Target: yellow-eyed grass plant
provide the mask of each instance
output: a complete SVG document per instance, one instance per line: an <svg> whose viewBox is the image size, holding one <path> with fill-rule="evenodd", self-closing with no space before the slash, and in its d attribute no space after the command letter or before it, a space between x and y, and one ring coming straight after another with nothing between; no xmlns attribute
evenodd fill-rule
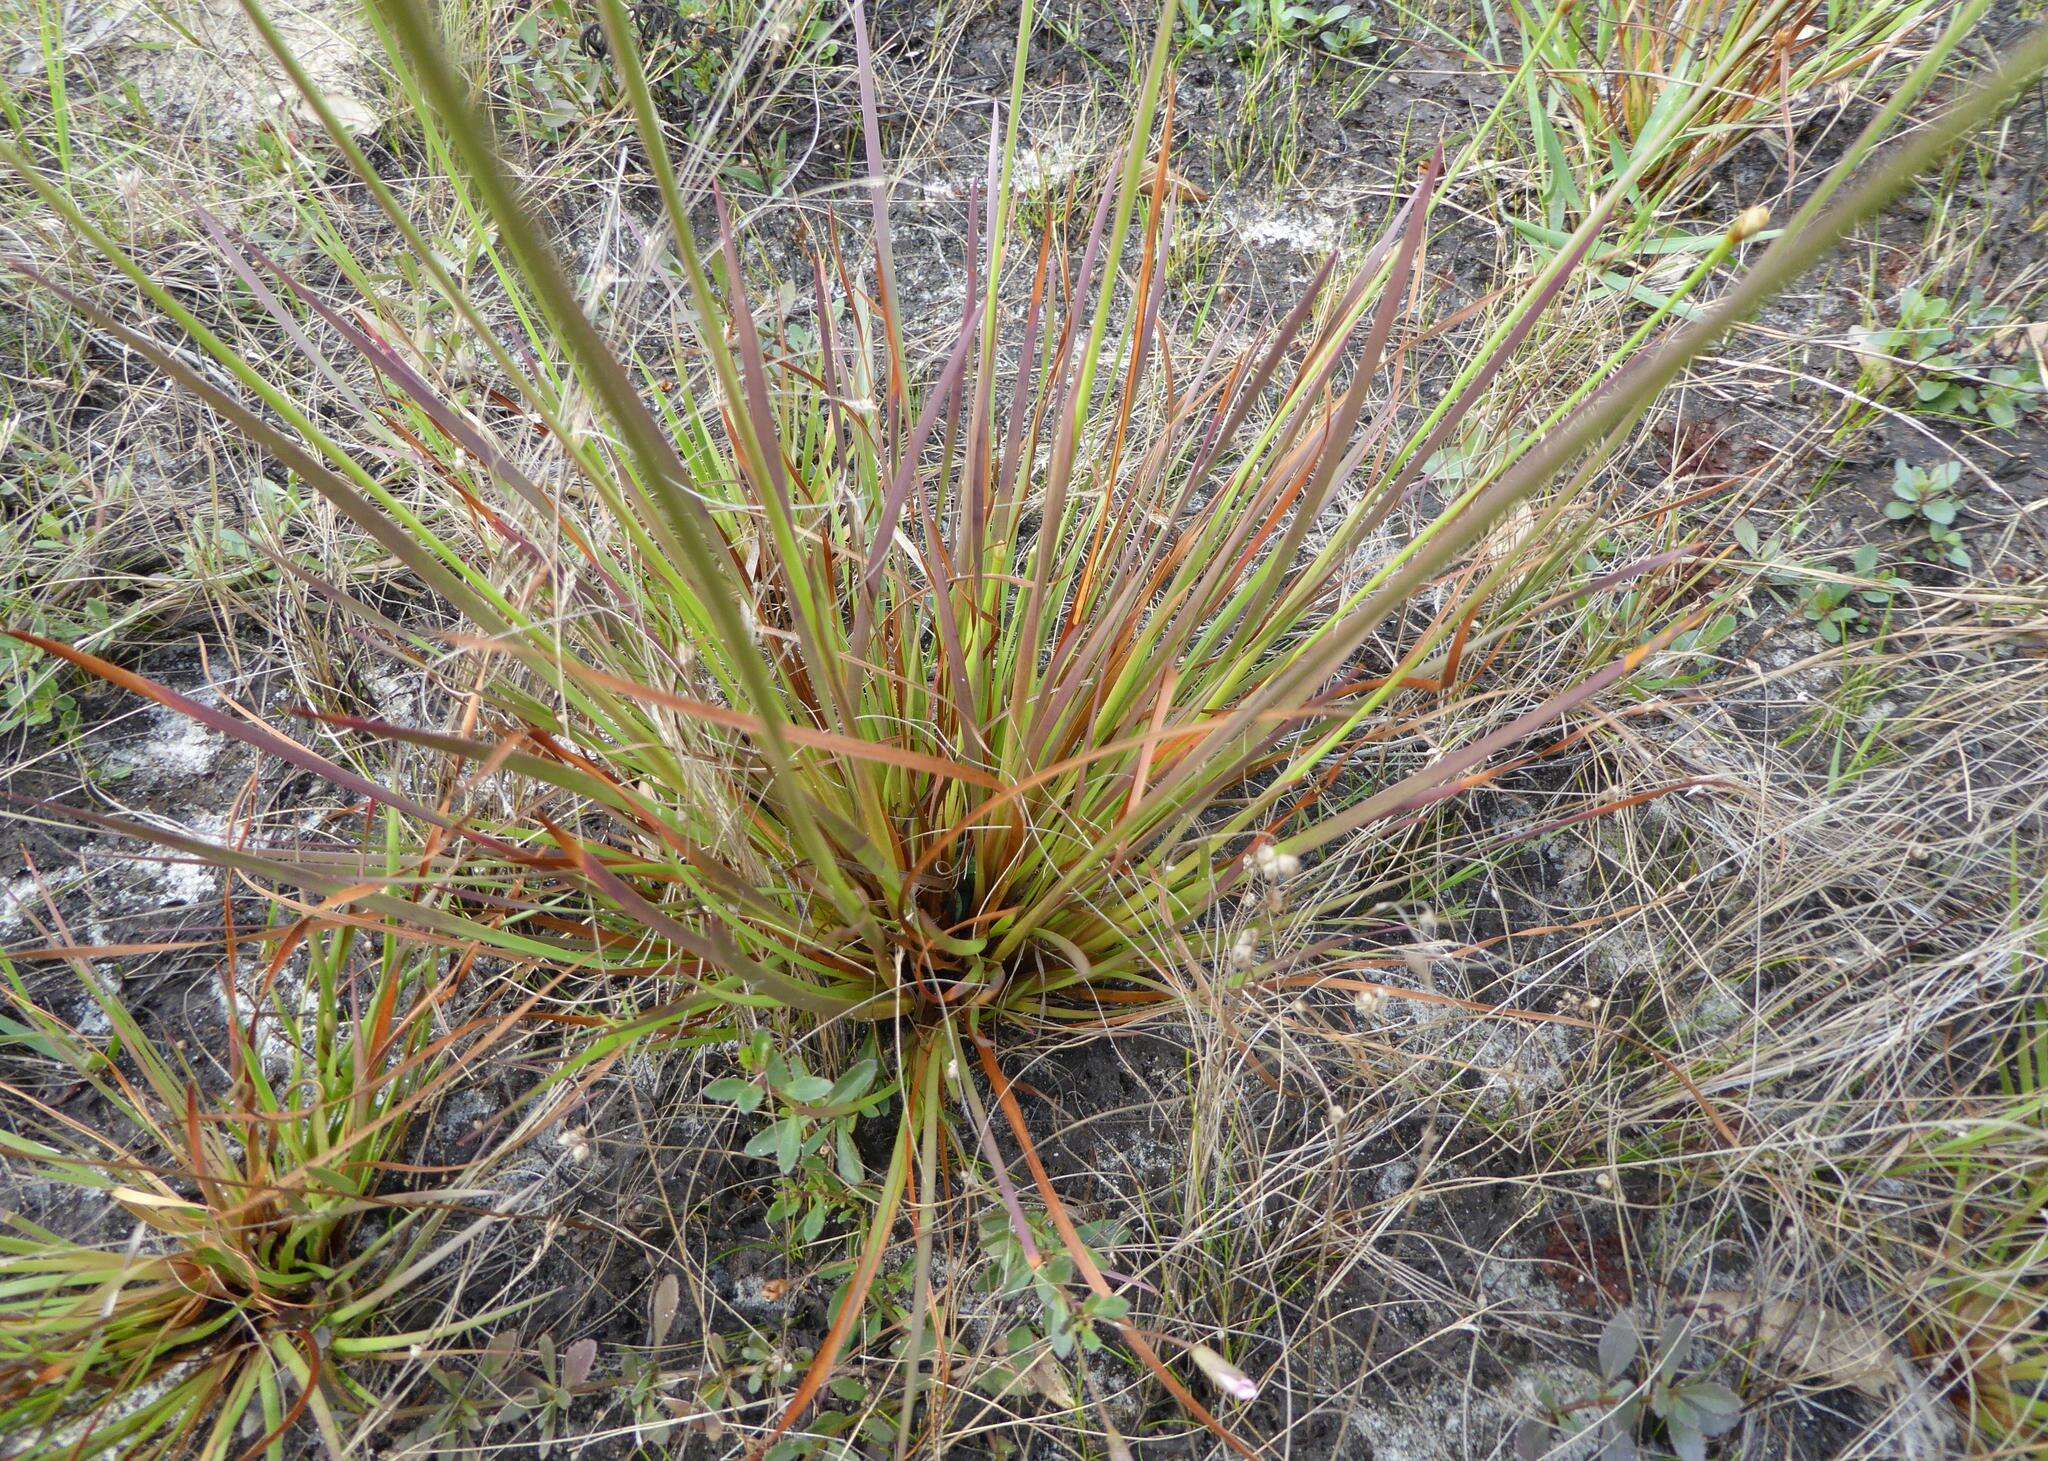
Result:
<svg viewBox="0 0 2048 1461"><path fill-rule="evenodd" d="M1929 75L1925 66L1778 241L1687 331L1659 338L1666 309L1645 319L1624 350L1468 476L1438 484L1427 471L1534 333L1611 214L1655 161L1634 159L1500 321L1413 411L1398 383L1441 164L1427 163L1376 243L1343 280L1330 263L1286 318L1239 354L1177 350L1160 262L1169 215L1171 3L1164 8L1124 152L1087 208L1076 258L1056 227L1020 240L1012 177L1033 7L1024 7L1009 102L965 212L966 303L932 368L906 348L872 59L860 4L853 7L870 210L866 269L827 239L808 282L809 328L764 331L722 201L709 253L663 137L623 5L600 10L696 322L697 375L676 392L609 347L582 309L420 6L390 0L377 10L500 240L573 388L551 388L489 333L481 310L423 245L417 255L560 461L545 482L379 334L216 226L221 256L268 298L303 351L352 350L381 374L403 432L366 418L361 441L287 396L118 249L11 147L2 153L63 218L188 333L206 368L72 295L74 306L248 435L401 563L447 617L406 625L326 584L329 602L410 664L459 660L475 695L456 732L327 715L328 734L395 742L444 760L450 795L432 805L328 756L286 728L228 716L63 644L36 644L386 809L407 829L402 875L280 844L224 848L166 832L131 830L269 885L551 971L649 992L565 1059L562 1080L638 1038L726 1039L763 1009L884 1029L904 1098L876 1209L828 1334L773 1430L802 1418L854 1330L906 1199L932 1210L936 1135L957 1098L1026 1248L1029 1228L986 1115L1000 1109L1079 1276L1100 1299L1114 1294L1039 1162L995 1043L1007 1022L1101 1024L1172 993L1164 965L1187 936L1334 842L1405 821L1495 773L1499 753L1614 686L1684 625L1595 665L1505 725L1382 785L1355 786L1349 753L1405 693L1453 691L1477 649L1515 632L1515 617L1486 618L1538 550L1467 556L1515 507L1533 505L1519 543L1539 547L1666 382L1994 109L2048 57L2043 37L1836 203L1839 186ZM288 55L280 56L400 235L421 243L395 199ZM1137 1327L1112 1316L1127 1346L1187 1410L1247 1455ZM401 493L422 462L476 536L439 531ZM1751 217L1718 241L1672 298L1696 291L1756 230ZM923 1354L931 1246L925 1229L905 1353ZM1398 511L1441 492L1441 508L1410 538L1388 542ZM1438 589L1425 627L1389 648L1386 627ZM1220 978L1241 988L1276 976L1255 952ZM907 1437L924 1369L910 1365L899 1436Z"/></svg>

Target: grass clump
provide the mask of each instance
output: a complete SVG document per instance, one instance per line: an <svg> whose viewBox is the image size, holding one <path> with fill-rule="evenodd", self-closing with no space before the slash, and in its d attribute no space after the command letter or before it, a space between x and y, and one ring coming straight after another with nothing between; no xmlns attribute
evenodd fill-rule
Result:
<svg viewBox="0 0 2048 1461"><path fill-rule="evenodd" d="M1588 200L1641 159L1647 161L1633 184L1634 216L1644 230L1663 211L1683 205L1722 158L1762 135L1778 140L1790 166L1799 128L1827 104L1838 84L1864 80L1901 56L1938 9L1930 0L1893 0L1833 8L1825 15L1788 0L1598 0L1542 6L1516 2L1512 10L1528 60L1535 62L1526 79L1528 113L1547 223L1554 228L1582 216Z"/></svg>
<svg viewBox="0 0 2048 1461"><path fill-rule="evenodd" d="M393 1332L393 1315L414 1305L438 1266L484 1228L485 1220L450 1221L467 1192L459 1183L425 1190L400 1177L416 1118L429 1111L463 1064L488 1048L487 1027L436 1031L436 1014L469 965L385 931L295 922L246 947L249 975L222 969L220 994L228 1019L223 1060L203 1060L151 1036L119 996L88 972L81 981L108 1034L92 1039L33 998L15 966L4 959L7 1044L29 1047L77 1083L48 1097L8 1088L16 1129L0 1132L0 1147L20 1170L55 1190L97 1195L133 1223L123 1242L68 1237L11 1214L0 1232L0 1424L19 1457L169 1452L206 1457L285 1455L287 1434L308 1412L331 1452L342 1455L347 1414L376 1408L379 1362L494 1319L445 1313L412 1332Z"/></svg>
<svg viewBox="0 0 2048 1461"><path fill-rule="evenodd" d="M545 970L575 998L626 1005L570 1049L553 1079L569 1081L635 1040L728 1041L775 1013L871 1035L874 1068L818 1076L756 1046L726 1099L778 1105L759 1149L790 1173L812 1161L829 1216L840 1195L822 1164L876 1092L890 1092L898 1122L831 1328L773 1430L802 1418L856 1329L902 1210L936 1211L940 1140L997 1188L1020 1252L1041 1240L993 1137L992 1105L1016 1137L1081 1304L1062 1316L1111 1329L1190 1412L1221 1432L1116 1294L1039 1163L995 1042L1015 1026L1099 1027L1196 983L1251 987L1280 973L1257 946L1226 962L1204 946L1234 903L1278 904L1340 838L1400 825L1497 773L1495 755L1618 683L1687 624L1595 658L1498 728L1361 786L1358 752L1405 736L1396 697L1458 690L1467 658L1503 648L1573 550L1567 508L1666 382L2016 87L2048 47L1918 137L1831 212L1832 183L1696 328L1647 350L1662 321L1761 227L1746 214L1615 356L1446 485L1429 474L1530 338L1617 205L1660 166L1647 150L1627 157L1527 294L1413 406L1399 385L1441 164L1426 165L1370 254L1342 281L1330 266L1278 327L1244 349L1185 350L1161 275L1169 218L1171 5L1162 16L1125 151L1094 198L1022 242L1011 186L1031 26L1027 10L987 181L965 203L965 296L929 366L907 344L871 59L855 7L870 218L858 264L837 234L820 240L800 306L763 310L721 198L713 247L670 157L628 11L610 0L601 17L696 327L676 373L610 346L591 322L421 10L399 2L378 9L467 193L496 228L512 302L542 351L513 350L428 248L416 260L499 376L500 401L458 400L376 322L404 302L345 310L223 228L213 243L315 365L368 364L388 393L377 411L312 410L213 332L11 146L1 156L209 358L203 369L83 298L73 306L246 435L406 570L426 610L316 587L395 664L441 672L460 705L445 731L321 710L314 732L221 713L48 636L16 637L207 724L385 811L391 851L373 866L288 838L231 847L116 823L333 914L376 921L394 950L458 945ZM934 1255L924 1223L905 1318L901 1451L923 1382ZM418 235L359 147L310 85L307 99L401 236ZM258 1368L204 1393L265 1405L292 1345L272 1339ZM427 781L365 774L372 742L432 765ZM234 1073L266 1121L301 1109L276 1106L245 1051ZM1396 510L1441 491L1417 533L1392 542ZM320 1260L353 1276L376 1242ZM165 1065L158 1102L195 1089ZM209 1180L232 1153L194 1153Z"/></svg>

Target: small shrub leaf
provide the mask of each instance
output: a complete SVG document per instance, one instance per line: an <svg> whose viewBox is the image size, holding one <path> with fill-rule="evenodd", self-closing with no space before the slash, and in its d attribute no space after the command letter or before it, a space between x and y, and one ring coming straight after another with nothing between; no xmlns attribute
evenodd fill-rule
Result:
<svg viewBox="0 0 2048 1461"><path fill-rule="evenodd" d="M789 1101L809 1105L823 1104L833 1091L833 1083L820 1076L803 1074L793 1076L778 1087L778 1093Z"/></svg>
<svg viewBox="0 0 2048 1461"><path fill-rule="evenodd" d="M1631 1309L1622 1309L1617 1311L1604 1328L1598 1341L1598 1358L1602 1377L1610 1382L1618 1380L1630 1367L1640 1350L1640 1336Z"/></svg>
<svg viewBox="0 0 2048 1461"><path fill-rule="evenodd" d="M724 1078L713 1082L705 1088L705 1097L710 1100L733 1104L743 1112L750 1113L759 1107L763 1098L761 1088L753 1081L737 1078Z"/></svg>

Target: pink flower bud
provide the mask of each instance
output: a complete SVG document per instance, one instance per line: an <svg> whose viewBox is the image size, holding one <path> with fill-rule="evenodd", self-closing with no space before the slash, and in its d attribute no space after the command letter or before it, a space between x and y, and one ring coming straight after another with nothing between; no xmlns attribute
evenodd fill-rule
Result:
<svg viewBox="0 0 2048 1461"><path fill-rule="evenodd" d="M1198 1368L1218 1391L1234 1399L1245 1402L1255 1399L1258 1393L1258 1385L1217 1352L1202 1343L1190 1347L1189 1354Z"/></svg>

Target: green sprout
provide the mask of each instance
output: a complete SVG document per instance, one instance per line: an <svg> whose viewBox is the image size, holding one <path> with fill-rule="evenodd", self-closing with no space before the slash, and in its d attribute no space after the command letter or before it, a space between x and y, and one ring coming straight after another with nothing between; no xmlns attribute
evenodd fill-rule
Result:
<svg viewBox="0 0 2048 1461"><path fill-rule="evenodd" d="M1956 523L1963 506L1956 494L1962 470L1960 462L1948 461L1929 467L1914 466L1901 459L1895 461L1890 501L1884 503L1884 515L1895 522L1918 522L1927 532L1931 555L1956 567L1969 570L1973 563Z"/></svg>

